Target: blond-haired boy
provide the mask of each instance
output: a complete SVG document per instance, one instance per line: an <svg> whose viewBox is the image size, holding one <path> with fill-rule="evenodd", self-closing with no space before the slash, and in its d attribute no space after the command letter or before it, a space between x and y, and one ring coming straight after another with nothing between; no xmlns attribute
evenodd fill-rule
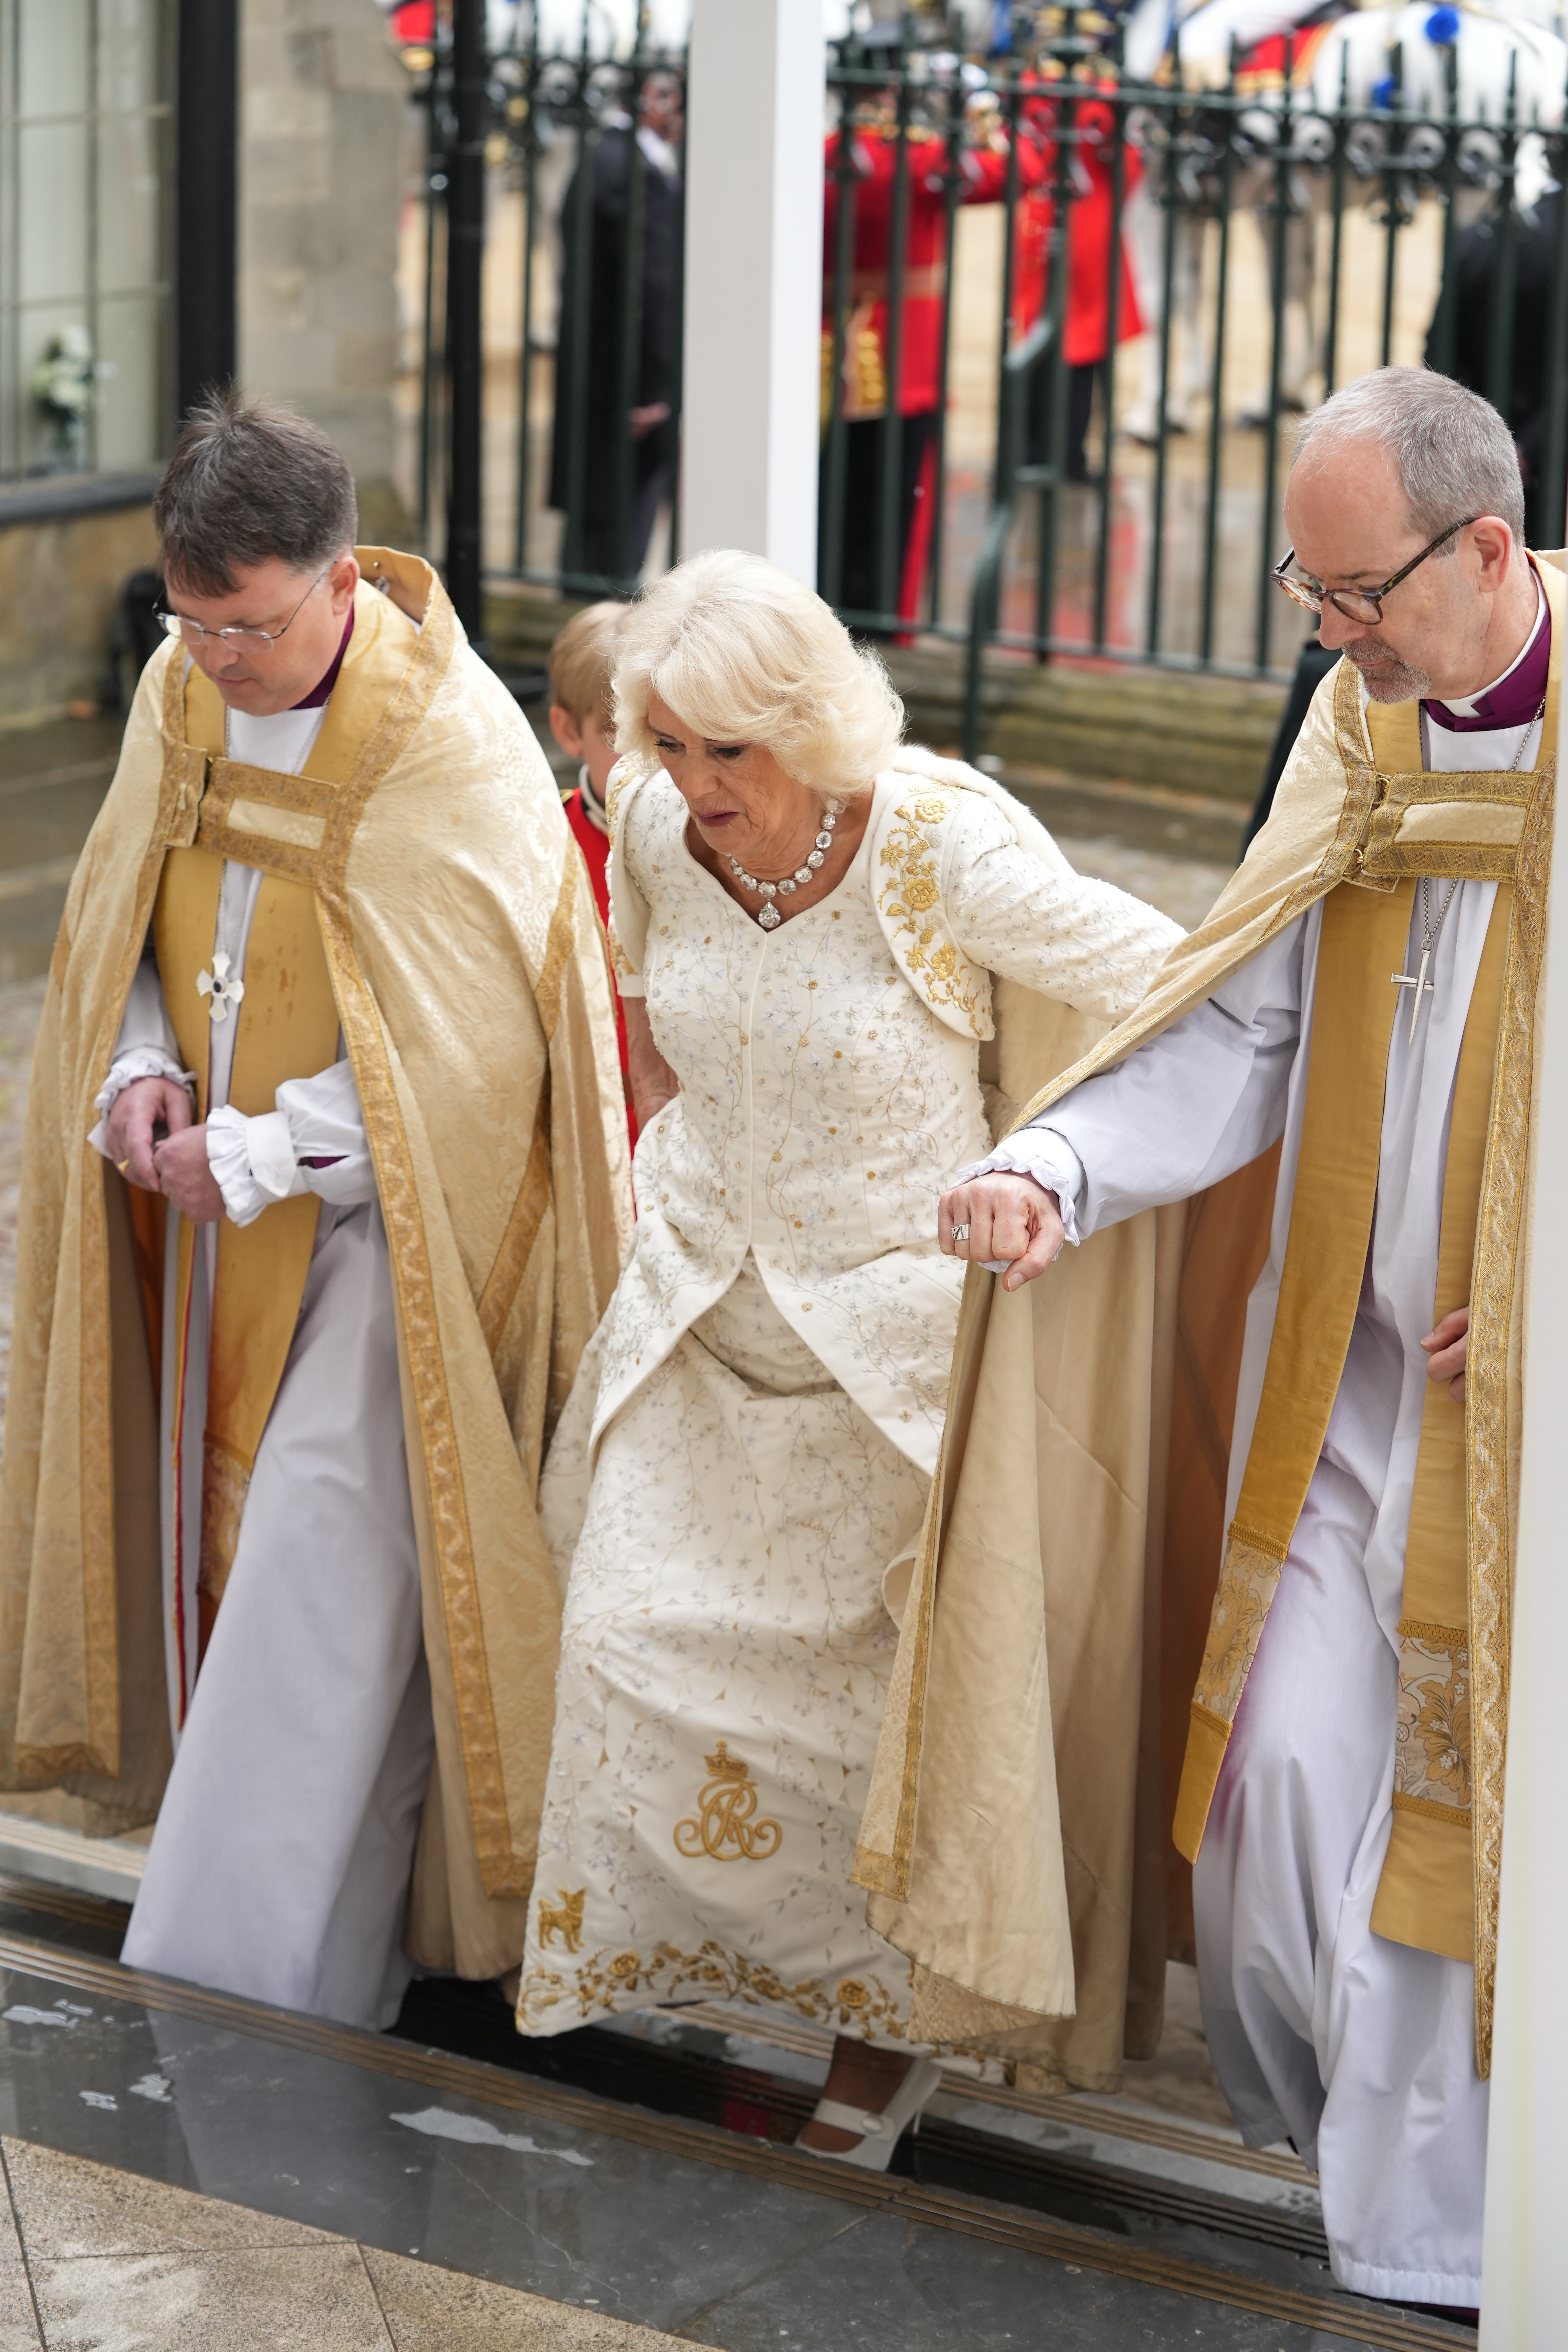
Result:
<svg viewBox="0 0 1568 2352"><path fill-rule="evenodd" d="M611 689L616 650L628 609L624 604L607 601L591 604L574 615L554 640L549 657L551 729L561 750L580 761L577 783L563 794L563 809L586 863L601 919L608 923L608 835L606 800L608 778L616 761ZM629 1129L634 1148L637 1131L629 1083L625 1016L617 997L616 1020Z"/></svg>

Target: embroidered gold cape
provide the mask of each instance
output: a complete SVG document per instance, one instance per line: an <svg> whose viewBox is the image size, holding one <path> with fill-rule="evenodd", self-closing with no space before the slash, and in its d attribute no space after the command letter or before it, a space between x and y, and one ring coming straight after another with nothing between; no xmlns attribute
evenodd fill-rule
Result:
<svg viewBox="0 0 1568 2352"><path fill-rule="evenodd" d="M915 2033L990 2045L1045 2085L1115 2089L1123 2056L1149 2055L1158 2041L1166 1950L1190 1952L1190 1880L1171 1837L1226 1540L1224 1510L1246 1302L1267 1256L1279 1150L1193 1200L1114 1225L1060 1258L1047 1277L1011 1295L979 1267L967 1276L941 1463L909 1600L857 1864L872 1923L915 1963ZM1302 912L1344 883L1387 894L1418 872L1490 876L1511 885L1469 1340L1467 1418L1472 1826L1478 2062L1489 2067L1523 1360L1521 1266L1529 1248L1531 1096L1552 816L1555 691L1564 640L1563 556L1537 557L1552 616L1552 688L1538 769L1513 777L1421 775L1386 756L1411 729L1363 721L1356 677L1342 663L1319 689L1266 826L1204 925L1174 950L1142 1005L1068 1069L1040 1060L1022 1120L1172 1025ZM1070 1947L1077 2015L1051 2013L1065 1945ZM1005 1093L1029 1092L1005 1070Z"/></svg>
<svg viewBox="0 0 1568 2352"><path fill-rule="evenodd" d="M476 1976L502 1973L520 1955L552 1722L560 1591L534 1510L542 1451L616 1280L629 1218L626 1131L605 957L587 877L533 736L501 682L469 649L437 578L421 560L363 549L355 634L332 699L356 698L359 752L335 786L243 767L188 744L165 674L183 648L162 649L143 673L113 783L78 865L57 942L37 1050L24 1148L13 1358L0 1499L0 1784L68 1788L121 1827L154 1817L170 1759L158 1511L158 1406L153 1371L154 1220L87 1140L169 851L196 844L309 884L370 1142L391 1256L437 1753L418 1850L410 1943L419 1958ZM381 587L420 629L378 612Z"/></svg>

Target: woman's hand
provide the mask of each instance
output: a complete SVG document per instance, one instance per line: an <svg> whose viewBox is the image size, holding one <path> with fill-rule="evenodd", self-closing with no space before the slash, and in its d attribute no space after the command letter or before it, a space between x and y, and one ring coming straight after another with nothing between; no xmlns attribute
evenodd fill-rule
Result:
<svg viewBox="0 0 1568 2352"><path fill-rule="evenodd" d="M105 1119L105 1139L109 1153L128 1181L141 1189L158 1193L163 1188L154 1160L154 1129L161 1124L171 1139L192 1127L193 1113L187 1087L176 1080L153 1076L133 1080L120 1092Z"/></svg>
<svg viewBox="0 0 1568 2352"><path fill-rule="evenodd" d="M1062 1246L1064 1230L1056 1196L1026 1176L994 1173L958 1186L942 1196L939 1208L939 1237L942 1252L976 1261L1011 1260L1002 1287L1011 1293L1046 1270ZM955 1238L954 1227L967 1225L967 1236Z"/></svg>
<svg viewBox="0 0 1568 2352"><path fill-rule="evenodd" d="M1468 1306L1447 1314L1419 1343L1428 1354L1428 1379L1445 1386L1455 1403L1462 1407L1465 1403L1468 1321L1470 1310Z"/></svg>
<svg viewBox="0 0 1568 2352"><path fill-rule="evenodd" d="M654 1043L645 1000L629 996L622 1000L627 1036L629 1076L639 1134L679 1091L679 1079Z"/></svg>

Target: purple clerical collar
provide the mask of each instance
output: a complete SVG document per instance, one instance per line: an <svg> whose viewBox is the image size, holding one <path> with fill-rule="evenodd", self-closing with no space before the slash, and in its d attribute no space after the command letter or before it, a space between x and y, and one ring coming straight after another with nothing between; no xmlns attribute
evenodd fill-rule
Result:
<svg viewBox="0 0 1568 2352"><path fill-rule="evenodd" d="M1429 721L1451 732L1498 731L1528 725L1536 719L1545 698L1551 652L1551 621L1546 599L1538 587L1540 608L1533 635L1512 666L1480 695L1453 702L1425 700L1421 709Z"/></svg>
<svg viewBox="0 0 1568 2352"><path fill-rule="evenodd" d="M330 667L313 690L291 708L300 710L314 709L325 706L335 685L353 633L354 614L352 603L338 650Z"/></svg>

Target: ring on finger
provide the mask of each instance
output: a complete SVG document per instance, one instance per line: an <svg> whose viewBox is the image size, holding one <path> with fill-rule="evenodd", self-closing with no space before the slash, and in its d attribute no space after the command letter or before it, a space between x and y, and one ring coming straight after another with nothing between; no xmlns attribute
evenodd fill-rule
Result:
<svg viewBox="0 0 1568 2352"><path fill-rule="evenodd" d="M970 1224L965 1222L961 1223L955 1223L952 1229L952 1238L955 1243L963 1242L967 1243L970 1234Z"/></svg>

